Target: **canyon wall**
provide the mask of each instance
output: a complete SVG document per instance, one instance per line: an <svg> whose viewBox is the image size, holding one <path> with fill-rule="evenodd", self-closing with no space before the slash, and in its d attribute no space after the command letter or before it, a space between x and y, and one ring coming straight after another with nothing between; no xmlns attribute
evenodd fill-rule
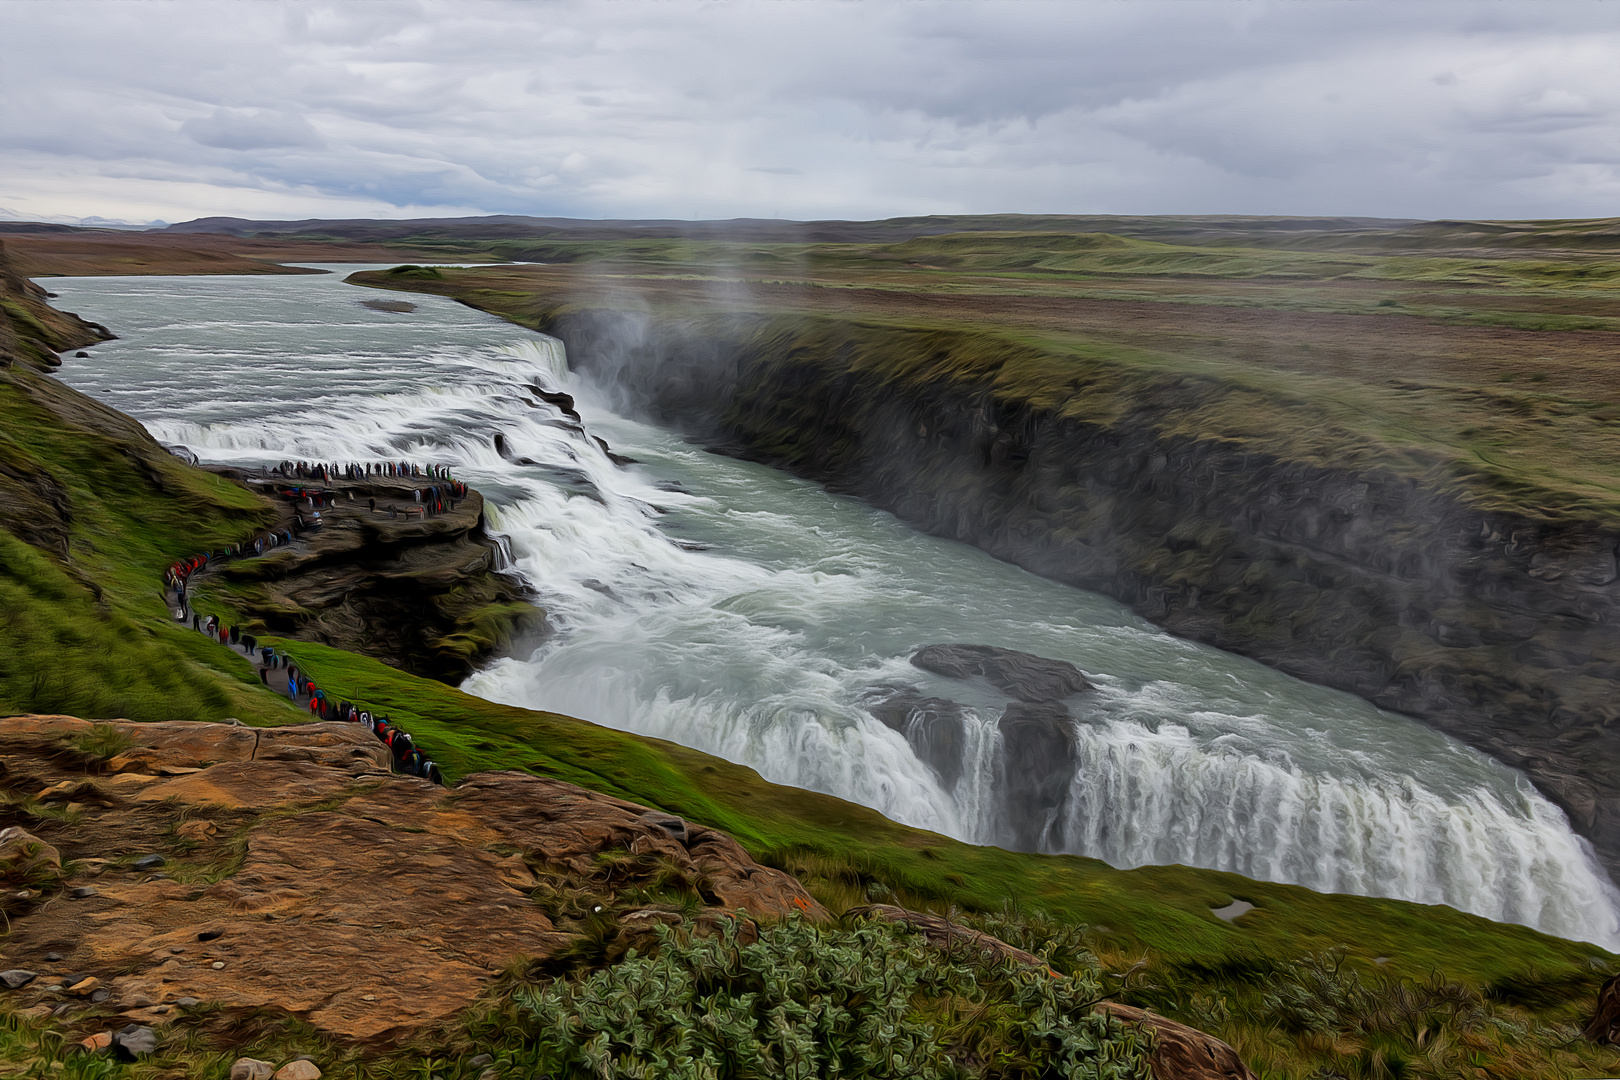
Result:
<svg viewBox="0 0 1620 1080"><path fill-rule="evenodd" d="M774 464L883 507L922 530L970 543L1038 574L1115 597L1166 629L1416 716L1522 770L1567 813L1613 873L1620 867L1620 740L1612 726L1620 713L1620 584L1616 580L1620 522L1597 514L1513 512L1474 495L1455 476L1421 475L1363 460L1263 452L1251 441L1202 433L1184 420L1222 391L1213 378L1092 371L1062 386L1007 375L1040 367L1039 348L989 335L795 316L662 317L636 312L560 307L540 310L532 324L566 342L571 364L617 390L624 406L729 453Z"/></svg>

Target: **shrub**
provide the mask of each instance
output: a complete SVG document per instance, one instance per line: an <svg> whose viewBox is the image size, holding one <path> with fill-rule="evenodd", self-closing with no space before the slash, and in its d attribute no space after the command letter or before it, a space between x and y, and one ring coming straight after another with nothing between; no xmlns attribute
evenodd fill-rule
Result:
<svg viewBox="0 0 1620 1080"><path fill-rule="evenodd" d="M744 944L742 921L709 938L689 938L663 928L653 950L576 981L560 981L516 992L517 1016L534 1059L510 1064L611 1080L648 1077L722 1080L856 1077L922 1080L967 1077L1149 1080L1149 1036L1089 1011L1102 994L1091 977L1062 978L1015 965L977 966L954 960L929 946L913 929L876 920L837 930L793 920L762 928L756 941Z"/></svg>

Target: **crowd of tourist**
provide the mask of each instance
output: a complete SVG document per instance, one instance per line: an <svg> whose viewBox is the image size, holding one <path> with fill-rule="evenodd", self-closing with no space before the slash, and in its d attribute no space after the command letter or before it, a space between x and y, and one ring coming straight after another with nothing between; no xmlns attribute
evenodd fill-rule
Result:
<svg viewBox="0 0 1620 1080"><path fill-rule="evenodd" d="M165 570L164 581L177 607L177 617L219 644L241 652L254 664L261 682L299 704L306 704L312 717L360 724L388 747L395 771L443 785L444 778L438 766L415 744L413 738L384 715L376 715L351 701L335 699L300 670L291 657L211 615L206 616L190 611L188 588L192 577L223 559L262 554L298 539L293 529L271 530L249 541L206 552L173 563ZM361 481L369 477L429 477L443 482L415 490L415 500L428 512L442 512L469 491L466 485L453 480L445 468L393 461L379 465L335 465L285 461L271 471L283 476L332 482L332 478ZM321 527L319 509L333 504L336 492L297 485L278 489L279 494L310 509L310 519L295 513L296 533Z"/></svg>

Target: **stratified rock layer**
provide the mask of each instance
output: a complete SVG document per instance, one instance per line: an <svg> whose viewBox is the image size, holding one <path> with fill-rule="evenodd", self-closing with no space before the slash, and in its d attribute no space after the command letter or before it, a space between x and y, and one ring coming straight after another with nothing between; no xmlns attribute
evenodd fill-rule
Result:
<svg viewBox="0 0 1620 1080"><path fill-rule="evenodd" d="M387 750L356 725L330 724L261 729L202 723L91 723L57 715L0 719L0 778L9 794L62 808L65 814L26 819L36 835L13 844L37 864L53 847L94 893L74 900L39 885L32 902L7 897L11 927L0 967L44 973L16 993L56 1001L45 988L69 973L97 976L129 1021L166 1021L182 997L218 1002L228 1008L281 1008L342 1039L394 1042L469 1005L494 974L520 957L544 959L574 940L528 896L542 874L590 881L600 855L634 856L703 881L710 919L741 910L760 916L828 916L791 876L758 865L726 834L556 780L515 773L477 773L452 790L389 773ZM136 860L157 851L166 857L157 873L133 870Z"/></svg>
<svg viewBox="0 0 1620 1080"><path fill-rule="evenodd" d="M516 577L501 573L501 549L485 528L483 496L472 490L438 515L424 515L415 493L435 481L371 478L327 484L300 480L270 480L261 475L245 477L251 486L269 491L297 486L332 491L337 501L322 512L324 524L318 529L297 532L297 541L258 557L229 562L216 573L235 586L232 604L252 623L247 627L363 653L421 676L457 684L480 661L545 632L544 613L530 603L534 593ZM277 500L281 528L293 528L297 505Z"/></svg>

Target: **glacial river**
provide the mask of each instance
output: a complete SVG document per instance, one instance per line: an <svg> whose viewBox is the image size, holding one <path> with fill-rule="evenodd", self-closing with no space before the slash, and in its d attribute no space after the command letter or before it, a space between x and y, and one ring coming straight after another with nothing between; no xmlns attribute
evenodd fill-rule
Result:
<svg viewBox="0 0 1620 1080"><path fill-rule="evenodd" d="M1110 600L1030 575L967 546L918 534L882 512L767 468L710 454L667 432L614 413L586 380L568 373L561 345L445 299L413 295L414 313L374 312L359 301L387 295L342 284L347 265L331 276L49 279L59 306L110 326L121 337L63 365L63 381L141 420L160 442L185 445L207 462L262 466L287 458L358 461L405 458L446 464L489 498L491 525L509 538L518 569L534 586L556 632L531 652L493 662L463 684L470 693L673 740L753 767L769 779L862 802L897 820L982 844L1010 837L996 720L1008 699L987 687L927 674L908 663L916 647L941 641L996 645L1074 662L1097 687L1072 699L1079 756L1059 829L1065 849L1122 867L1179 862L1309 887L1438 903L1620 949L1620 898L1564 817L1516 772L1411 720L1226 653L1167 635ZM967 768L949 785L861 704L877 689L900 687L968 706ZM523 390L533 382L575 395L584 432ZM617 466L592 435L638 463Z"/></svg>

